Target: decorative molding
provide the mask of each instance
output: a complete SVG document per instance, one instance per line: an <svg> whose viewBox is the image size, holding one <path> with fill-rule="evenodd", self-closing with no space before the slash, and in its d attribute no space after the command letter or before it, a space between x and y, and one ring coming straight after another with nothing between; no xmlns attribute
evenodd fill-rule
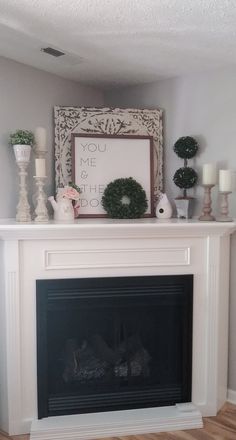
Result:
<svg viewBox="0 0 236 440"><path fill-rule="evenodd" d="M231 403L236 405L236 391L229 389L228 388L227 395L227 401Z"/></svg>
<svg viewBox="0 0 236 440"><path fill-rule="evenodd" d="M128 249L130 248L110 249L56 250L45 250L45 270L62 270L88 268L106 268L139 267L158 267L163 266L167 267L176 266L186 266L190 265L190 247L177 248L163 248L152 247L148 248L140 248Z"/></svg>
<svg viewBox="0 0 236 440"><path fill-rule="evenodd" d="M21 408L21 384L21 344L20 339L21 335L20 326L20 299L19 276L19 247L17 241L6 242L6 270L5 275L6 279L5 302L6 323L7 353L7 366L8 406L9 432L13 435L19 433L19 428L21 424Z"/></svg>
<svg viewBox="0 0 236 440"><path fill-rule="evenodd" d="M73 107L58 106L54 107L55 131L55 166L56 188L66 185L71 180L72 172L71 135L73 133L83 134L129 136L149 136L153 137L154 153L154 190L155 196L163 187L163 130L162 115L163 111L159 109L152 110L148 109L130 109L110 108L106 107L102 108Z"/></svg>
<svg viewBox="0 0 236 440"><path fill-rule="evenodd" d="M218 237L207 237L207 262L208 270L206 298L207 302L206 306L209 317L207 324L207 349L206 356L208 360L208 368L206 378L206 391L208 395L208 402L216 402L217 391L215 385L217 382L217 372L214 367L217 363L217 355L218 345L217 341L218 335L218 316L217 303L214 298L219 296L218 273L220 265L220 243Z"/></svg>
<svg viewBox="0 0 236 440"><path fill-rule="evenodd" d="M145 433L160 432L188 429L194 429L203 427L202 417L200 412L192 403L186 405L185 411L175 406L134 410L106 412L93 414L89 414L59 417L51 417L51 418L33 421L30 436L30 440L51 440L55 439L60 440L87 440L91 439L118 436L125 436Z"/></svg>

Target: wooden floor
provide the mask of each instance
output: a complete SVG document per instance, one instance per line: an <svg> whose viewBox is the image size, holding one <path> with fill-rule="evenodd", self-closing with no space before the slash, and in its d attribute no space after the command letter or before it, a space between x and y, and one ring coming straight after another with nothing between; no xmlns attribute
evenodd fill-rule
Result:
<svg viewBox="0 0 236 440"><path fill-rule="evenodd" d="M204 428L202 429L179 431L164 433L150 434L130 436L115 437L103 439L100 440L236 440L236 405L234 405L227 403L219 413L216 417L206 418L204 420ZM19 436L9 437L0 433L0 440L29 440L29 436L25 435L23 436Z"/></svg>

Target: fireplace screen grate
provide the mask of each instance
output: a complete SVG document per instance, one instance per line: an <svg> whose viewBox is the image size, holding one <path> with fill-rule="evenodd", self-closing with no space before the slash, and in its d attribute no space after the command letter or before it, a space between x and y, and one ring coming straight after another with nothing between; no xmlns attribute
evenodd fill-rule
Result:
<svg viewBox="0 0 236 440"><path fill-rule="evenodd" d="M173 276L160 276L43 280L37 280L37 348L38 370L38 418L57 415L171 405L191 400L192 315L193 289L193 275L175 275Z"/></svg>

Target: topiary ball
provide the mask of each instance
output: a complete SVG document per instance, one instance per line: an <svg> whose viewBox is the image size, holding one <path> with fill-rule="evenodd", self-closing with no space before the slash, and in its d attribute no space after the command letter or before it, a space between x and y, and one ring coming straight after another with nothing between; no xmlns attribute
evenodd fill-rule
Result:
<svg viewBox="0 0 236 440"><path fill-rule="evenodd" d="M188 136L184 137L182 137L177 140L173 147L174 151L177 155L179 157L183 159L189 159L195 156L198 150L198 144L196 140L192 137Z"/></svg>
<svg viewBox="0 0 236 440"><path fill-rule="evenodd" d="M108 184L104 191L102 198L102 205L109 217L113 218L126 219L139 218L143 216L147 209L148 205L145 191L139 183L131 177L129 178L120 178L115 180Z"/></svg>
<svg viewBox="0 0 236 440"><path fill-rule="evenodd" d="M191 188L197 183L198 177L197 173L196 172L193 168L189 167L182 167L177 170L174 175L173 180L176 185L180 188L183 189L187 189Z"/></svg>

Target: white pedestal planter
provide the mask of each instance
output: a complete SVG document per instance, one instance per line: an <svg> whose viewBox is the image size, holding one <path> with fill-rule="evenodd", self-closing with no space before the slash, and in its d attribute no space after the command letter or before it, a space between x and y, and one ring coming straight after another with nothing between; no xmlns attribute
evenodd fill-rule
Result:
<svg viewBox="0 0 236 440"><path fill-rule="evenodd" d="M31 221L30 206L28 200L28 196L26 180L27 176L27 169L30 159L31 149L31 145L22 145L18 144L13 146L16 162L19 168L19 175L20 179L19 188L19 201L17 207L16 220L20 222L27 222Z"/></svg>

